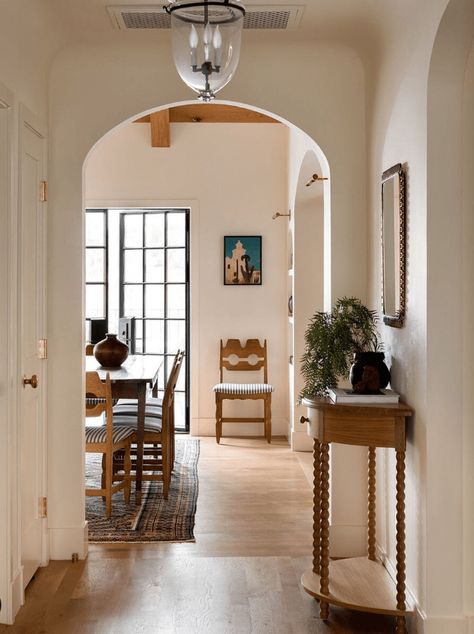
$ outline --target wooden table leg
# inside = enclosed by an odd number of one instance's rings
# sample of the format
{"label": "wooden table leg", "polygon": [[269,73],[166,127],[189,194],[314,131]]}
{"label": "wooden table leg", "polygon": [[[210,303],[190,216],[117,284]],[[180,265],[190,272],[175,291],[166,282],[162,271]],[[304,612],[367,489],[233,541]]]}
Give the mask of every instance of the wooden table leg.
{"label": "wooden table leg", "polygon": [[137,439],[136,443],[137,447],[136,466],[135,499],[137,504],[141,503],[142,484],[143,464],[143,455],[144,433],[145,415],[146,385],[141,382],[138,386],[137,396],[138,400],[137,405]]}
{"label": "wooden table leg", "polygon": [[[396,578],[397,600],[397,609],[402,610],[406,610],[405,597],[405,494],[405,451],[396,451],[396,533],[397,571]],[[396,634],[406,634],[405,617],[396,617]]]}
{"label": "wooden table leg", "polygon": [[[325,595],[329,594],[329,443],[321,443],[321,475],[320,480],[321,484],[320,499],[321,512],[320,537],[321,544],[320,563],[320,592]],[[320,618],[326,620],[329,616],[329,608],[328,603],[321,600],[320,605]]]}
{"label": "wooden table leg", "polygon": [[376,529],[376,447],[369,447],[368,450],[368,559],[375,561],[375,545],[376,541],[375,537]]}
{"label": "wooden table leg", "polygon": [[320,575],[320,569],[321,547],[320,540],[321,530],[320,532],[321,524],[321,445],[318,439],[315,437],[313,450],[314,464],[313,501],[313,573]]}

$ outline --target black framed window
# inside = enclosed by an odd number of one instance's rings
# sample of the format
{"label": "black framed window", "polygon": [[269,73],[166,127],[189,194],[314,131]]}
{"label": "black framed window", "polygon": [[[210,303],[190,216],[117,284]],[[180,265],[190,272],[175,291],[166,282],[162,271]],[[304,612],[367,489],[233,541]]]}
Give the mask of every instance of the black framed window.
{"label": "black framed window", "polygon": [[90,320],[108,320],[108,243],[107,210],[101,209],[87,210],[85,218],[85,300],[86,340],[90,340]]}
{"label": "black framed window", "polygon": [[135,350],[137,354],[158,355],[163,358],[164,370],[160,375],[159,389],[163,391],[172,366],[173,359],[178,349],[185,350],[187,354],[180,375],[175,395],[175,424],[177,430],[189,431],[189,365],[187,361],[189,346],[189,212],[185,209],[137,210],[122,211],[120,215],[120,282],[119,311],[121,317],[135,317]]}

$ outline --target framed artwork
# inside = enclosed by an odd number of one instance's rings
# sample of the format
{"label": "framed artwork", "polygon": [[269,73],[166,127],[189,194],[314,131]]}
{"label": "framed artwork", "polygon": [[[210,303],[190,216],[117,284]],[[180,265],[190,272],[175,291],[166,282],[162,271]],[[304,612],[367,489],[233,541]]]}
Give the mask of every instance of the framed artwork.
{"label": "framed artwork", "polygon": [[262,236],[224,236],[224,285],[262,285]]}

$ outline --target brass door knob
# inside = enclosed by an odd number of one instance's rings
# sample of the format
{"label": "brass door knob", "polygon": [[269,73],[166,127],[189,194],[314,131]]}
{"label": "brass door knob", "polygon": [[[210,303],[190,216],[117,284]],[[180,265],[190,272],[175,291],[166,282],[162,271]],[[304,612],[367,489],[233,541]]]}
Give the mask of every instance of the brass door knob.
{"label": "brass door knob", "polygon": [[304,416],[301,416],[300,421],[301,424],[309,423],[310,421],[310,419]]}
{"label": "brass door knob", "polygon": [[36,374],[33,374],[30,379],[25,376],[23,378],[23,386],[30,385],[34,389],[36,389],[38,385],[38,379]]}

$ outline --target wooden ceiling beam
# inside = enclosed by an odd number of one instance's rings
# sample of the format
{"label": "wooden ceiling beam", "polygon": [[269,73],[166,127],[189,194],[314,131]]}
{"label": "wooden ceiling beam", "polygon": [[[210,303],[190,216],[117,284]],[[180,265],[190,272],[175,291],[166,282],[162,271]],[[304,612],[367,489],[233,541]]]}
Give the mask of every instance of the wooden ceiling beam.
{"label": "wooden ceiling beam", "polygon": [[[239,107],[220,104],[190,104],[192,105],[177,106],[169,109],[169,123],[176,123],[190,122],[194,123],[280,123],[271,117],[255,111]],[[152,115],[146,115],[134,121],[138,123],[149,123],[151,117],[158,113],[152,113]]]}
{"label": "wooden ceiling beam", "polygon": [[152,147],[169,148],[170,146],[170,112],[168,108],[151,114],[149,119],[151,126],[151,141]]}

